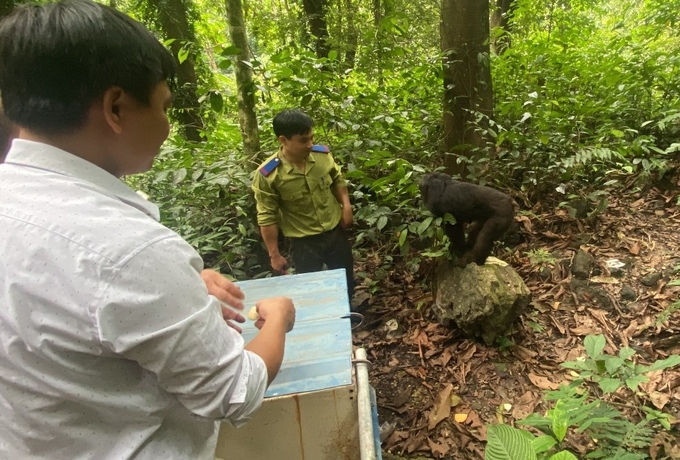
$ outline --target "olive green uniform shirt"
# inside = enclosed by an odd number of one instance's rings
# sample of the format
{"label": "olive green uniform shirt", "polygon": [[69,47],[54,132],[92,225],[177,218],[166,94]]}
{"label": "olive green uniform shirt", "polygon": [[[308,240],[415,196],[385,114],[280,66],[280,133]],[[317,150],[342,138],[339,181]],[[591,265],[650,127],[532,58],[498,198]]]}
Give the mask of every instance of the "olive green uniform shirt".
{"label": "olive green uniform shirt", "polygon": [[[334,229],[340,222],[342,215],[342,207],[333,194],[331,190],[347,185],[340,170],[330,153],[322,153],[312,152],[306,160],[306,166],[304,172],[284,158],[280,151],[268,157],[255,172],[252,187],[257,205],[257,223],[262,227],[276,224],[284,236],[295,238],[316,235]],[[277,156],[281,162],[273,171],[266,176],[261,172],[261,168]]]}

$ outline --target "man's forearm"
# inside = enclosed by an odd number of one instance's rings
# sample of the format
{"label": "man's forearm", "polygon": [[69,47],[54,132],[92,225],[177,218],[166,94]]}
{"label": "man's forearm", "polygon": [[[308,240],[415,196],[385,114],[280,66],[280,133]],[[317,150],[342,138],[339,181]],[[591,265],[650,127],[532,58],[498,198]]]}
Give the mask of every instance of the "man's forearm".
{"label": "man's forearm", "polygon": [[332,189],[332,192],[338,202],[344,207],[350,207],[350,202],[348,190],[347,186],[340,186]]}
{"label": "man's forearm", "polygon": [[278,244],[278,227],[275,223],[274,225],[265,226],[261,226],[260,229],[262,237],[269,254],[270,258],[280,255]]}
{"label": "man's forearm", "polygon": [[274,321],[270,320],[265,323],[261,330],[244,348],[250,351],[261,357],[264,362],[267,369],[268,379],[268,386],[278,373],[284,356],[285,338],[286,331],[285,324],[281,321]]}

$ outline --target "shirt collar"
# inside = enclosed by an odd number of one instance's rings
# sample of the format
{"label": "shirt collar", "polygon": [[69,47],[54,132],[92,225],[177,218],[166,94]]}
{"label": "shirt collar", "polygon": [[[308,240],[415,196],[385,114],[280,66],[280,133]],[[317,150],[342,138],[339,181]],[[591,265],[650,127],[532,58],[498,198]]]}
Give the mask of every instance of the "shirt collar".
{"label": "shirt collar", "polygon": [[138,209],[158,221],[160,217],[158,207],[145,199],[134,191],[118,178],[90,162],[63,150],[47,144],[21,139],[14,139],[5,162],[11,164],[41,169],[77,179],[90,183],[93,189],[114,197]]}
{"label": "shirt collar", "polygon": [[[294,164],[286,159],[282,151],[282,147],[279,147],[278,156],[282,163],[285,168],[286,172],[291,173],[295,168]],[[315,159],[311,151],[310,154],[306,159],[306,162],[311,165],[315,164]]]}

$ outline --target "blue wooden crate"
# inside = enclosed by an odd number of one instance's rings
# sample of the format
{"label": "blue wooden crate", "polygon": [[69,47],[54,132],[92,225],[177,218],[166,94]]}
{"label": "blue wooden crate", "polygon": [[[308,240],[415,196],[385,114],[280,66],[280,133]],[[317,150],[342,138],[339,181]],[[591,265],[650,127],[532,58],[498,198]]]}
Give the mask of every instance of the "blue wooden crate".
{"label": "blue wooden crate", "polygon": [[[284,296],[292,298],[296,308],[296,321],[294,329],[287,334],[284,358],[280,371],[266,392],[265,397],[279,396],[327,389],[352,384],[352,342],[350,321],[347,316],[350,311],[347,291],[345,269],[338,269],[302,274],[281,276],[237,282],[245,295],[244,303],[246,312],[257,302],[265,298]],[[244,341],[249,342],[258,332],[252,321],[248,320],[242,326]]]}

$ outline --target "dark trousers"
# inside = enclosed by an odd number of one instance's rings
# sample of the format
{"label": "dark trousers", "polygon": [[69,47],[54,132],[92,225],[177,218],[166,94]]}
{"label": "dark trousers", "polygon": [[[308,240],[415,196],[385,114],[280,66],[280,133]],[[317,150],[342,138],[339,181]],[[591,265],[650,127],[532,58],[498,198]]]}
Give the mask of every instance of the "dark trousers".
{"label": "dark trousers", "polygon": [[355,282],[354,283],[353,260],[352,249],[347,235],[344,229],[339,225],[332,230],[321,234],[299,238],[290,238],[292,260],[297,273],[308,273],[322,270],[324,264],[330,269],[344,268],[346,272],[349,300],[351,301],[353,295]]}

